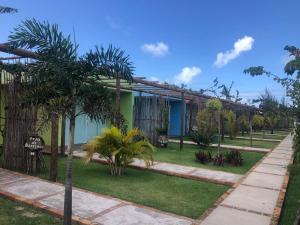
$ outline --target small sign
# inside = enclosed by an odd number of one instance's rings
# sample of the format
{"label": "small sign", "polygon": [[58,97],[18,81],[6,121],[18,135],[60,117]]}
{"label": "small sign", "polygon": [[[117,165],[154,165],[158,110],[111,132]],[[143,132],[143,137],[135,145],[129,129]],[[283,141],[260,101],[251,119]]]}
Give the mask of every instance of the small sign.
{"label": "small sign", "polygon": [[43,149],[45,145],[43,138],[39,136],[28,136],[30,137],[26,140],[24,145],[25,149],[32,151],[38,151]]}

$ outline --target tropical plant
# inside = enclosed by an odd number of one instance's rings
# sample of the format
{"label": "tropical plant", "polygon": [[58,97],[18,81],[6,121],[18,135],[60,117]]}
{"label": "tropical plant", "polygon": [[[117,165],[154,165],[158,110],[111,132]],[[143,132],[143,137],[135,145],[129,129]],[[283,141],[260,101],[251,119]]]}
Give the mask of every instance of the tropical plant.
{"label": "tropical plant", "polygon": [[229,135],[230,139],[233,139],[234,135],[235,137],[237,132],[236,127],[236,117],[235,113],[231,110],[223,110],[222,113],[225,120],[225,126],[226,130]]}
{"label": "tropical plant", "polygon": [[242,136],[244,136],[244,134],[247,130],[248,132],[249,126],[249,121],[247,115],[243,114],[239,116],[237,120],[237,123],[239,127],[239,130],[242,132]]}
{"label": "tropical plant", "polygon": [[94,139],[89,141],[84,148],[87,152],[86,158],[86,162],[90,162],[92,160],[94,153],[99,153],[99,157],[102,157],[106,159],[110,167],[110,171],[111,175],[116,176],[120,176],[125,168],[132,162],[134,158],[142,159],[145,163],[148,168],[153,162],[153,156],[154,148],[142,133],[142,132],[137,129],[133,129],[126,134],[124,134],[117,128],[113,126],[113,127],[109,129],[105,129],[102,135],[98,136]]}
{"label": "tropical plant", "polygon": [[227,152],[225,155],[225,161],[229,164],[235,166],[241,166],[243,162],[243,159],[241,153],[239,151],[233,150],[234,151]]}
{"label": "tropical plant", "polygon": [[254,115],[252,118],[252,126],[257,129],[259,129],[263,127],[264,125],[265,120],[263,116],[261,115]]}
{"label": "tropical plant", "polygon": [[223,166],[225,162],[225,158],[223,154],[221,152],[218,156],[217,154],[213,159],[213,164],[219,166]]}
{"label": "tropical plant", "polygon": [[218,99],[211,99],[207,101],[206,106],[207,110],[213,115],[214,115],[217,121],[218,129],[218,151],[217,156],[220,157],[220,151],[221,133],[221,112],[223,107],[221,101]]}
{"label": "tropical plant", "polygon": [[50,111],[54,113],[66,113],[70,120],[67,168],[64,218],[64,224],[67,225],[71,224],[72,204],[72,148],[74,141],[75,120],[77,116],[84,114],[88,115],[92,120],[101,121],[109,120],[114,124],[123,121],[119,111],[114,108],[113,100],[114,94],[104,86],[103,79],[111,78],[124,79],[130,81],[132,80],[133,68],[128,56],[122,50],[110,46],[107,50],[97,47],[93,52],[92,50],[78,59],[77,54],[77,45],[72,43],[70,36],[65,37],[59,30],[57,25],[52,25],[47,22],[40,22],[33,19],[24,21],[21,25],[17,27],[9,37],[9,43],[13,48],[18,47],[31,49],[35,49],[35,54],[36,62],[30,66],[30,72],[32,76],[31,82],[34,83],[36,88],[32,90],[27,97],[32,102],[40,106],[47,106],[51,103]]}
{"label": "tropical plant", "polygon": [[207,151],[197,151],[199,152],[195,152],[195,154],[196,160],[203,164],[210,162],[211,162],[212,158],[211,152]]}
{"label": "tropical plant", "polygon": [[200,146],[202,147],[206,147],[210,145],[213,141],[215,136],[215,133],[213,132],[206,132],[201,129],[202,132],[196,131],[191,131],[190,134],[190,138],[196,143]]}
{"label": "tropical plant", "polygon": [[14,13],[18,12],[18,10],[14,8],[2,6],[0,6],[0,14],[10,13]]}

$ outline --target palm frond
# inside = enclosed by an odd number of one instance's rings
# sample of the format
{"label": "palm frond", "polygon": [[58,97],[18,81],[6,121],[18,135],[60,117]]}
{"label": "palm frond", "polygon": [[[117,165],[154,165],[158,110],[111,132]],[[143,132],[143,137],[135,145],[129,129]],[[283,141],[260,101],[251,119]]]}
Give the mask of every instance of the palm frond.
{"label": "palm frond", "polygon": [[0,14],[11,13],[16,13],[19,11],[17,9],[9,7],[1,6],[0,7]]}

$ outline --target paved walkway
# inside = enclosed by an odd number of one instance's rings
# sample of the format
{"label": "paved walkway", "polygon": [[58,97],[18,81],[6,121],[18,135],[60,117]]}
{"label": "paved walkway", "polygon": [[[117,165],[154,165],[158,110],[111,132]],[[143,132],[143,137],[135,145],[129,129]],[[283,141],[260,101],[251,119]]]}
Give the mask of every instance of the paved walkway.
{"label": "paved walkway", "polygon": [[[279,139],[272,139],[262,138],[252,137],[252,140],[255,141],[259,141],[274,142],[281,142],[281,140]],[[233,138],[237,139],[248,140],[250,141],[250,137],[249,136],[245,137],[241,136],[237,136]],[[229,136],[224,136],[227,138],[229,138]]]}
{"label": "paved walkway", "polygon": [[[73,188],[73,219],[84,224],[118,225],[150,225],[154,224],[161,225],[191,225],[194,220],[169,213],[168,213],[115,198],[86,191],[78,188]],[[49,182],[38,178],[2,169],[0,169],[0,194],[12,199],[26,203],[45,210],[57,216],[63,216],[64,188],[61,184]]]}
{"label": "paved walkway", "polygon": [[[238,174],[220,171],[213,170],[194,167],[184,166],[176,164],[160,162],[154,162],[150,168],[146,168],[145,163],[141,160],[136,159],[129,166],[142,169],[147,169],[151,170],[165,174],[177,176],[186,178],[190,179],[201,180],[207,181],[215,183],[222,184],[232,185],[238,182],[243,176]],[[84,158],[86,153],[81,150],[77,150],[79,151],[74,151],[74,156],[80,158]],[[99,154],[94,154],[93,159],[94,160],[102,163],[106,163],[106,160],[102,158],[99,158]]]}
{"label": "paved walkway", "polygon": [[[220,144],[221,148],[228,149],[243,151],[254,152],[260,152],[267,153],[271,151],[271,149],[263,148],[252,147],[238,146],[232,145],[228,145]],[[197,145],[198,144],[192,141],[184,141],[184,145],[185,144]],[[180,143],[180,140],[173,139],[169,139],[169,142],[178,143]],[[217,144],[212,144],[209,146],[213,147],[217,147],[219,145]]]}
{"label": "paved walkway", "polygon": [[235,188],[208,216],[198,223],[202,225],[255,225],[269,225],[272,221],[275,225],[279,216],[287,182],[287,166],[291,163],[292,157],[292,136],[289,135],[270,153],[264,158],[260,164],[254,168],[242,182],[242,183]]}

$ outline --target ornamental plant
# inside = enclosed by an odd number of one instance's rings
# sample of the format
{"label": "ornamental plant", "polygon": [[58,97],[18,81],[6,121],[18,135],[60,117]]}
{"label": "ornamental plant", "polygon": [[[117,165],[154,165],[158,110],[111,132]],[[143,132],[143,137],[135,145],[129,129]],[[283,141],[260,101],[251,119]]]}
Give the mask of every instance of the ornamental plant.
{"label": "ornamental plant", "polygon": [[102,135],[98,136],[91,140],[86,144],[84,149],[87,151],[86,162],[91,162],[94,153],[98,153],[100,158],[105,158],[107,161],[110,168],[110,174],[113,176],[121,176],[124,170],[133,160],[135,158],[141,159],[145,162],[147,169],[153,162],[153,156],[154,148],[140,130],[134,129],[124,134],[117,128],[113,126],[113,127],[105,129]]}

